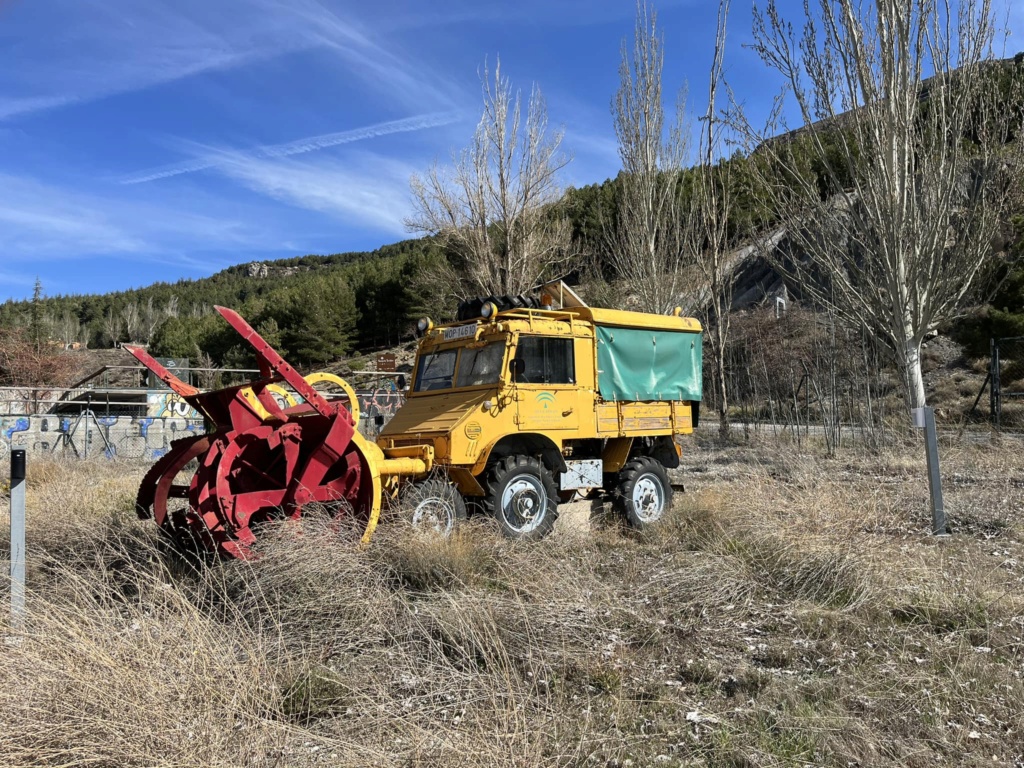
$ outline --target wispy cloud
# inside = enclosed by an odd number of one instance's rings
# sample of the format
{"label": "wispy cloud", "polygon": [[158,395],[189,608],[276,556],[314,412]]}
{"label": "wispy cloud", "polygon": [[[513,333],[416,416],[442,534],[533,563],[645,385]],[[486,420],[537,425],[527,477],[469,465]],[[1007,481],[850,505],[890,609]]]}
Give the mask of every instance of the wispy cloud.
{"label": "wispy cloud", "polygon": [[375,229],[394,236],[405,231],[403,222],[409,207],[408,181],[415,168],[403,162],[367,153],[352,153],[342,162],[337,160],[327,163],[275,158],[255,159],[247,155],[224,155],[216,162],[217,171],[253,190],[290,205],[327,214],[352,226]]}
{"label": "wispy cloud", "polygon": [[[337,2],[331,3],[320,0],[253,0],[261,5],[267,12],[300,27],[307,40],[327,47],[347,63],[349,72],[371,86],[406,105],[432,104],[436,108],[448,108],[459,101],[458,89],[440,73],[433,71],[421,62],[413,62],[399,53],[401,47],[381,41],[370,32],[368,26],[355,19],[351,13],[342,13]],[[359,10],[364,18],[374,14],[373,7],[364,7]],[[393,15],[395,10],[388,8],[375,13]]]}
{"label": "wispy cloud", "polygon": [[0,173],[0,250],[9,260],[56,260],[77,259],[100,255],[105,257],[128,256],[144,259],[159,259],[178,255],[183,249],[216,248],[258,248],[263,244],[274,246],[257,216],[243,221],[222,211],[210,210],[209,200],[145,200],[80,193],[68,188],[42,183],[31,178]]}
{"label": "wispy cloud", "polygon": [[258,147],[242,152],[219,153],[207,155],[194,160],[165,166],[129,176],[121,181],[126,184],[142,183],[214,168],[228,157],[231,163],[235,163],[239,157],[247,156],[253,159],[266,158],[283,158],[392,134],[417,131],[452,124],[463,116],[457,112],[440,112],[378,123],[345,131],[329,133],[305,138],[286,143]]}
{"label": "wispy cloud", "polygon": [[[0,9],[5,39],[27,41],[31,44],[0,46],[0,121],[146,88],[209,72],[226,69],[288,53],[318,48],[333,51],[346,64],[347,74],[363,79],[391,99],[407,106],[432,104],[434,109],[449,108],[455,102],[453,89],[446,86],[444,79],[417,66],[365,31],[356,20],[317,0],[169,0],[37,0]],[[55,17],[62,20],[56,31],[47,22]]]}
{"label": "wispy cloud", "polygon": [[[31,45],[5,46],[0,55],[0,120],[166,83],[205,72],[237,66],[253,59],[273,56],[311,44],[309,40],[274,29],[258,17],[239,15],[237,24],[211,14],[194,0],[182,0],[173,4],[154,0],[144,3],[116,0],[99,3],[88,0],[42,0],[37,3],[18,4],[3,9],[4,30],[15,39],[30,41]],[[53,18],[63,19],[55,30],[47,24]]]}

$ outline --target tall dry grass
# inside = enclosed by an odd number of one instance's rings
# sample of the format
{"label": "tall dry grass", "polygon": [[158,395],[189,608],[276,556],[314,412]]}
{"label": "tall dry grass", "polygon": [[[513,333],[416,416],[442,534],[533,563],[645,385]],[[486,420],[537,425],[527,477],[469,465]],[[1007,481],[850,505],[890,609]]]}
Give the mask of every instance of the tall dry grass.
{"label": "tall dry grass", "polygon": [[[1006,451],[974,447],[944,447],[948,507],[957,535],[944,542],[930,538],[921,460],[910,452],[828,458],[825,453],[710,444],[691,446],[684,474],[688,489],[662,527],[640,535],[612,525],[565,531],[528,546],[504,541],[485,525],[469,525],[447,542],[392,524],[362,550],[345,533],[315,522],[283,526],[263,539],[259,559],[198,571],[160,556],[151,526],[134,520],[131,497],[144,468],[35,464],[30,482],[30,617],[0,652],[0,765],[268,765],[436,766],[857,765],[1011,764],[1024,758],[1024,685],[1021,681],[1024,471]],[[567,510],[585,522],[589,509]]]}

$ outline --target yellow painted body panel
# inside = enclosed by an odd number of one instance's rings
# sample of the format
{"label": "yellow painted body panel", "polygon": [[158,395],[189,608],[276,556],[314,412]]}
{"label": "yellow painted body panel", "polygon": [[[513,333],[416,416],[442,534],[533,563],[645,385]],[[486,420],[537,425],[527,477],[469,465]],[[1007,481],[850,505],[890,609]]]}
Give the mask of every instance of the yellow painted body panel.
{"label": "yellow painted body panel", "polygon": [[672,331],[701,332],[702,327],[699,321],[693,318],[679,316],[661,315],[619,310],[592,308],[582,308],[572,310],[580,314],[581,318],[589,321],[596,325]]}

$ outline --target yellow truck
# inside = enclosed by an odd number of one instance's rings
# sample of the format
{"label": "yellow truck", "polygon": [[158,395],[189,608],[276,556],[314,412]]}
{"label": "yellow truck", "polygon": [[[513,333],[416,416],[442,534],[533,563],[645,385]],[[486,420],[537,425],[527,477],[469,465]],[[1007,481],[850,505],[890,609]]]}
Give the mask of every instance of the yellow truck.
{"label": "yellow truck", "polygon": [[538,307],[511,306],[504,296],[476,302],[480,315],[437,327],[428,318],[419,322],[421,337],[407,401],[380,433],[377,443],[385,457],[429,456],[432,469],[426,476],[396,478],[394,489],[415,522],[447,534],[473,511],[493,515],[505,536],[523,539],[541,538],[552,530],[560,502],[567,502],[578,492],[605,493],[630,525],[640,529],[657,522],[671,505],[672,489],[666,470],[679,466],[680,447],[675,437],[692,432],[698,419],[702,376],[702,330],[698,321],[688,317],[591,308],[563,284],[548,285]]}

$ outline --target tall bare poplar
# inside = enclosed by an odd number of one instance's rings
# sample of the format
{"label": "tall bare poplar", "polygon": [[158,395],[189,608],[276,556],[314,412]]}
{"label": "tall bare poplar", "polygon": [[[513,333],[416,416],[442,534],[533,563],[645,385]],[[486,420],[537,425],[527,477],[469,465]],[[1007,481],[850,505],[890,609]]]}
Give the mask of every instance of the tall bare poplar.
{"label": "tall bare poplar", "polygon": [[850,322],[864,326],[888,343],[905,378],[909,407],[924,406],[926,399],[921,366],[921,343],[937,323],[954,315],[987,269],[1005,198],[1001,175],[1005,172],[1003,148],[1013,111],[994,98],[997,64],[991,60],[995,25],[991,0],[808,0],[802,35],[783,19],[773,0],[755,11],[755,48],[765,63],[781,75],[805,125],[797,134],[761,143],[759,168],[780,171],[782,176],[765,175],[766,189],[795,249],[789,269],[809,294]]}
{"label": "tall bare poplar", "polygon": [[615,131],[622,165],[613,221],[605,224],[605,238],[610,260],[627,291],[643,311],[663,313],[679,303],[684,284],[686,212],[680,204],[680,180],[689,150],[682,95],[678,99],[674,122],[667,128],[662,93],[663,52],[664,40],[657,27],[656,12],[642,0],[638,4],[632,49],[623,40],[619,72],[620,84],[612,103]]}
{"label": "tall bare poplar", "polygon": [[412,176],[411,187],[415,213],[406,223],[411,231],[438,236],[454,259],[447,273],[438,276],[437,285],[467,294],[520,294],[537,285],[544,277],[554,273],[572,257],[570,224],[553,210],[562,193],[557,176],[570,160],[561,150],[562,131],[549,132],[546,106],[538,86],[534,85],[524,106],[519,92],[502,74],[499,60],[492,79],[485,67],[482,75],[484,110],[470,145],[452,159],[452,167],[433,166],[424,177]]}
{"label": "tall bare poplar", "polygon": [[724,84],[724,54],[730,1],[720,0],[713,57],[708,80],[708,101],[702,118],[698,152],[700,161],[693,171],[693,185],[690,235],[692,256],[701,277],[702,292],[701,301],[708,319],[706,333],[711,358],[720,433],[725,437],[729,430],[727,381],[725,365],[725,356],[730,327],[730,311],[733,294],[733,265],[731,257],[738,245],[739,233],[731,221],[738,181],[735,177],[735,164],[728,162],[720,162],[730,122],[720,118],[719,102]]}
{"label": "tall bare poplar", "polygon": [[112,347],[116,347],[121,335],[122,323],[120,313],[113,307],[108,307],[105,311],[102,320],[104,333],[110,341]]}

